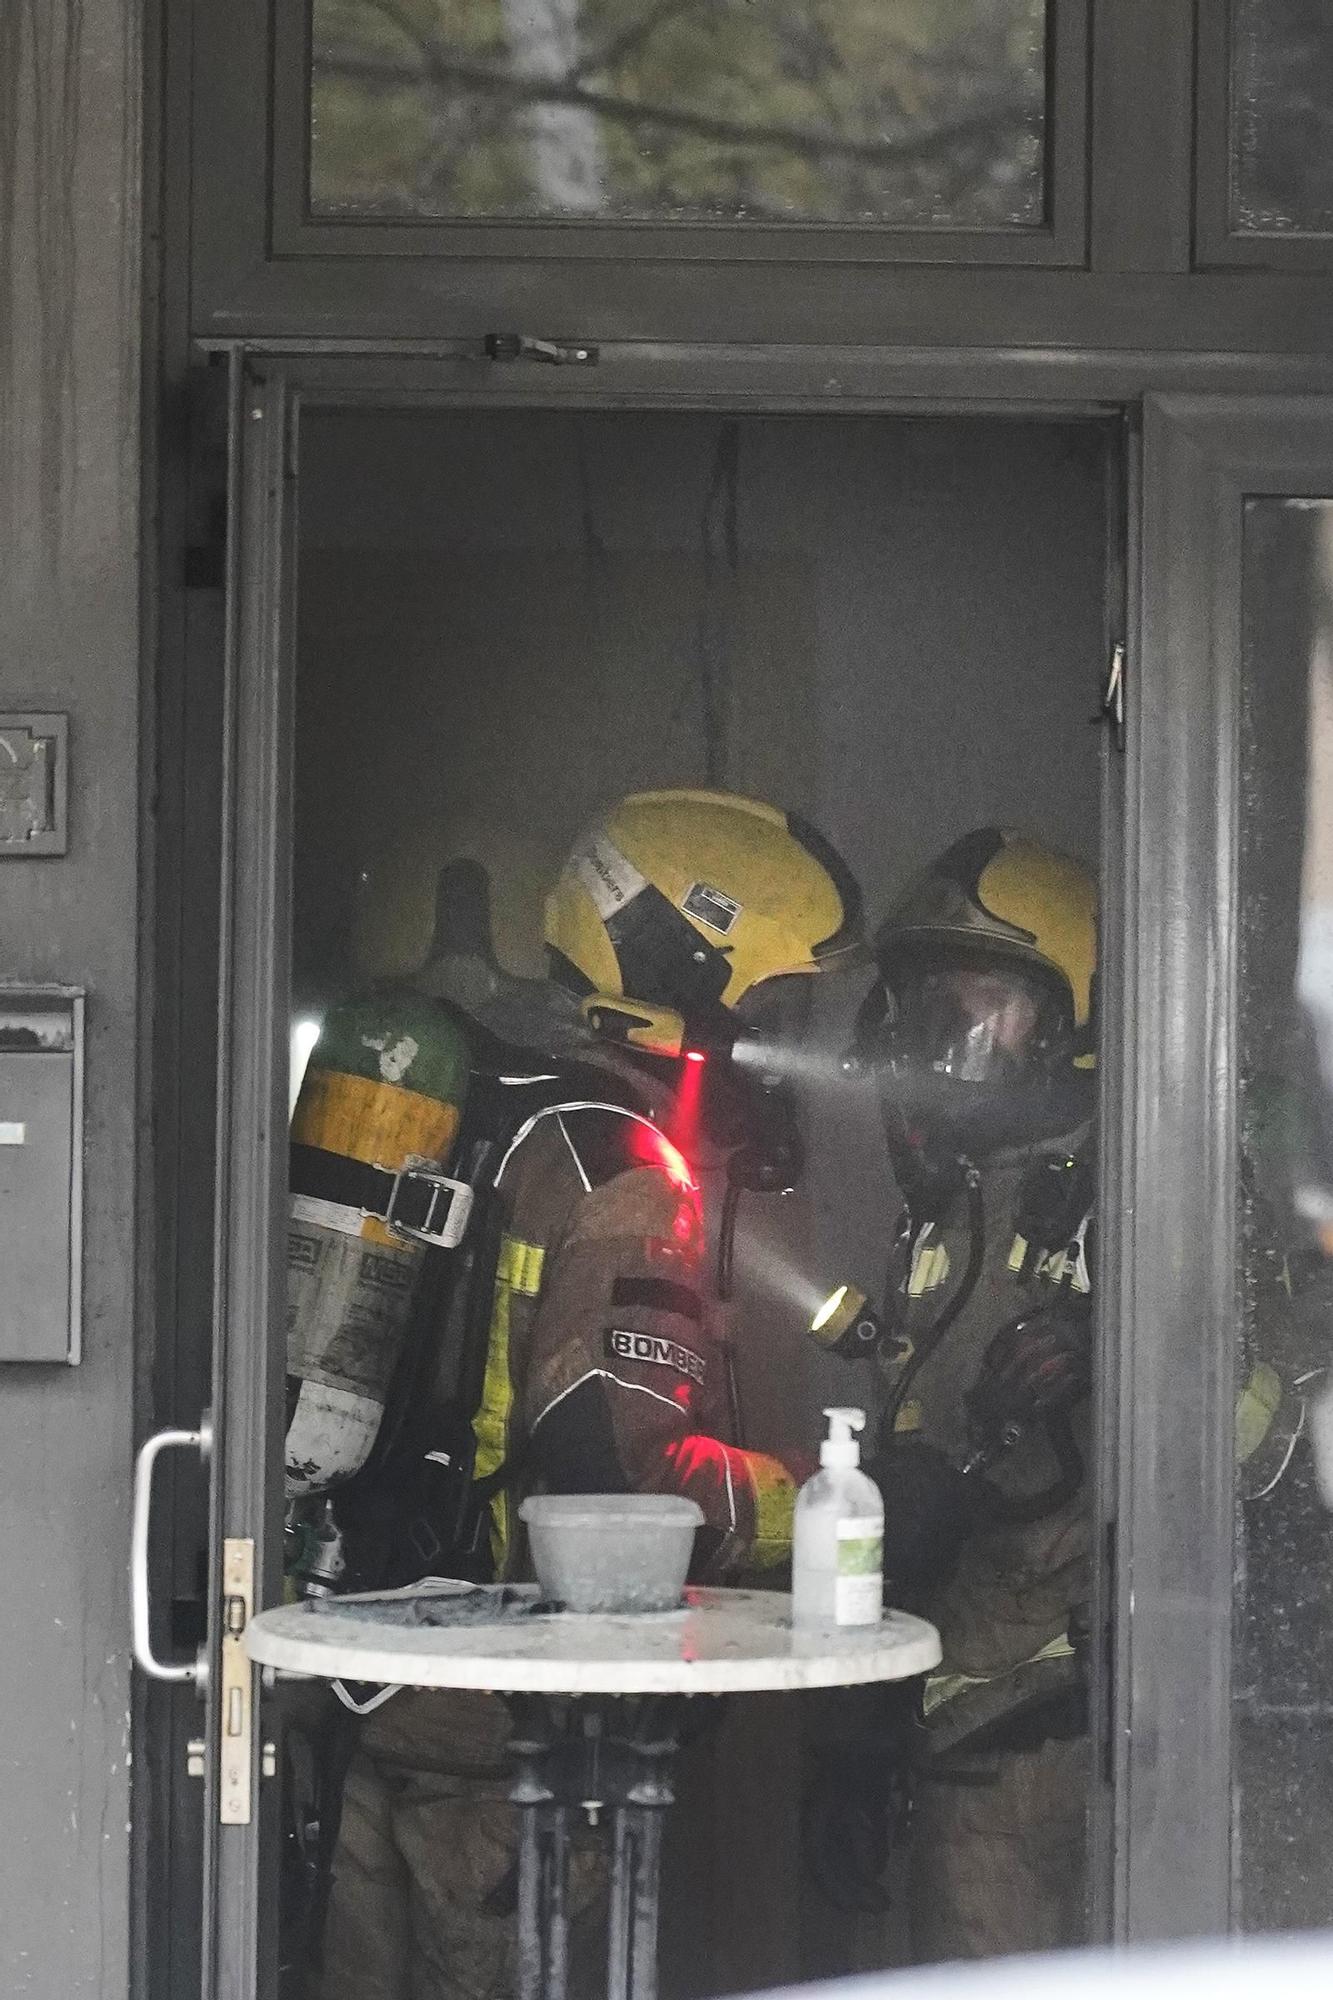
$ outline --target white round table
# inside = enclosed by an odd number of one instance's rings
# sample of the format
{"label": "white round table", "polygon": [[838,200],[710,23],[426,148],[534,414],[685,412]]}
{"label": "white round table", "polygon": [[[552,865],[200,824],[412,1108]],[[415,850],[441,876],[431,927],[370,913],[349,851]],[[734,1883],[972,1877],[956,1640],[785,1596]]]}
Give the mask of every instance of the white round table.
{"label": "white round table", "polygon": [[792,1627],[790,1597],[782,1593],[691,1587],[680,1611],[632,1617],[540,1612],[536,1586],[455,1586],[433,1578],[425,1584],[372,1599],[378,1607],[428,1596],[434,1604],[451,1592],[470,1606],[484,1594],[508,1607],[508,1616],[451,1625],[396,1626],[355,1617],[356,1599],[311,1600],[262,1612],[250,1621],[246,1637],[251,1659],[263,1666],[311,1677],[427,1687],[575,1696],[701,1695],[822,1688],[910,1678],[934,1668],[940,1657],[938,1634],[924,1620],[889,1610],[880,1625],[807,1630]]}
{"label": "white round table", "polygon": [[[662,1813],[673,1799],[670,1773],[685,1697],[809,1689],[909,1679],[939,1663],[939,1635],[926,1621],[890,1610],[879,1625],[837,1629],[792,1627],[790,1597],[768,1592],[691,1587],[679,1611],[631,1617],[572,1614],[541,1609],[535,1586],[470,1586],[429,1579],[421,1585],[372,1598],[377,1616],[357,1615],[355,1598],[306,1602],[258,1613],[245,1631],[250,1658],[263,1667],[298,1675],[423,1688],[487,1690],[508,1696],[514,1715],[512,1798],[519,1809],[518,1949],[520,2000],[566,2000],[568,1939],[566,1900],[569,1815],[581,1809],[595,1824],[605,1809],[612,1815],[607,2000],[655,2000]],[[443,1623],[385,1622],[417,1618],[423,1610]]]}

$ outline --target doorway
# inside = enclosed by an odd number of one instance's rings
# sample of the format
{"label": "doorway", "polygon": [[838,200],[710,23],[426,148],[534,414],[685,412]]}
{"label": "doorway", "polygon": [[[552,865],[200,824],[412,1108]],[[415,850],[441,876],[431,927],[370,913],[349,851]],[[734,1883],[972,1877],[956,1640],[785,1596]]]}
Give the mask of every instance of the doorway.
{"label": "doorway", "polygon": [[[462,859],[484,869],[496,961],[508,978],[540,979],[542,897],[578,831],[622,793],[680,787],[735,791],[801,815],[835,846],[860,886],[869,936],[931,859],[974,828],[1018,828],[1099,873],[1105,793],[1120,777],[1096,717],[1119,606],[1118,431],[1101,419],[313,407],[301,414],[298,487],[241,642],[268,645],[290,678],[291,723],[268,742],[283,781],[270,834],[292,871],[268,912],[281,1020],[269,1022],[276,1079],[291,1023],[318,1023],[345,997],[386,982],[430,987],[441,870]],[[901,1857],[882,1869],[883,1906],[812,1878],[803,1849],[803,1781],[825,1726],[776,1698],[728,1719],[684,1787],[663,1954],[671,1990],[702,1995],[908,1960]],[[816,1440],[824,1402],[883,1404],[874,1367],[821,1353],[796,1299],[848,1280],[880,1298],[899,1195],[874,1093],[814,1086],[796,1093],[809,1166],[796,1193],[746,1203],[737,1254],[741,1286],[735,1342],[748,1442],[765,1451]],[[267,1517],[266,1602],[281,1588],[282,1427],[272,1390],[281,1376],[282,1185],[273,1173],[272,1235],[249,1279],[264,1351],[248,1368],[265,1413],[248,1440],[248,1507]],[[820,1004],[828,1048],[848,1045],[871,976],[870,967]],[[256,1827],[254,1888],[278,1919],[282,1827]],[[763,1883],[740,1922],[735,1881]],[[273,1950],[281,1923],[255,1930]]]}

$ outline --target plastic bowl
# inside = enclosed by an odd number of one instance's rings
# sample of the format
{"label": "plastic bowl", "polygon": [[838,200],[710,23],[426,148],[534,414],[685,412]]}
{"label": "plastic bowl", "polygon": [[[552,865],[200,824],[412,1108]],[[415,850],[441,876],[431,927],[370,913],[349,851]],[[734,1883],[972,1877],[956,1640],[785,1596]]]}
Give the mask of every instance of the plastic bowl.
{"label": "plastic bowl", "polygon": [[676,1609],[681,1603],[696,1530],[705,1518],[697,1503],[675,1495],[532,1495],[521,1502],[520,1515],[528,1530],[533,1565],[544,1596],[573,1612],[642,1614]]}

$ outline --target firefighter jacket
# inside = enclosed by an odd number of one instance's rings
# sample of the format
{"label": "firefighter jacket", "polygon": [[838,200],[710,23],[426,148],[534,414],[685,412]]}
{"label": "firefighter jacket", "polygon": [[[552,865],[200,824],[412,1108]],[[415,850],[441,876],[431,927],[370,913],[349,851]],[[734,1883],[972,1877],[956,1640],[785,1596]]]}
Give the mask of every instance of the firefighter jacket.
{"label": "firefighter jacket", "polygon": [[[1089,1602],[1091,1523],[1086,1484],[1035,1521],[977,1520],[954,1571],[931,1588],[921,1609],[939,1627],[944,1659],[925,1692],[926,1722],[936,1748],[1050,1697],[1061,1697],[1076,1681],[1070,1617]],[[1045,1158],[1067,1157],[1065,1147],[1050,1155],[1035,1152],[990,1164],[982,1174],[983,1250],[977,1281],[963,1310],[916,1374],[896,1421],[896,1431],[916,1433],[961,1467],[970,1453],[965,1400],[995,1333],[1022,1313],[1063,1298],[1073,1311],[1086,1310],[1091,1290],[1087,1215],[1075,1215],[1056,1243],[1032,1244],[1019,1231],[1024,1186]],[[888,1358],[888,1388],[963,1284],[972,1246],[966,1198],[962,1195],[941,1222],[901,1230],[896,1304],[899,1337]],[[1039,1425],[1027,1432],[987,1470],[990,1484],[1017,1500],[1054,1488],[1060,1469]],[[1086,1466],[1090,1411],[1086,1403],[1072,1413],[1075,1437]]]}
{"label": "firefighter jacket", "polygon": [[[1071,1429],[1085,1472],[1080,1489],[1030,1520],[988,1519],[983,1506],[952,1573],[939,1579],[921,1608],[940,1629],[943,1659],[924,1696],[928,1740],[939,1751],[985,1735],[1001,1743],[1007,1718],[1034,1717],[1036,1740],[1041,1740],[1040,1718],[1061,1711],[1060,1734],[1081,1714],[1075,1633],[1086,1628],[1091,1589],[1091,1407],[1087,1399],[1072,1412]],[[1088,1156],[1086,1132],[1070,1140],[991,1163],[980,1180],[985,1242],[978,1280],[963,1310],[916,1374],[896,1421],[896,1430],[917,1433],[960,1467],[971,1452],[965,1403],[993,1336],[1018,1316],[1060,1302],[1076,1316],[1091,1308],[1091,1212],[1069,1214],[1064,1228],[1045,1244],[1025,1235],[1033,1177]],[[1261,1329],[1247,1327],[1239,1356],[1235,1432],[1240,1497],[1265,1497],[1285,1474],[1304,1421],[1303,1402],[1270,1312]],[[889,1388],[964,1281],[971,1243],[966,1200],[962,1195],[941,1223],[901,1231],[897,1295],[899,1340],[888,1361]],[[1032,1425],[986,1471],[987,1482],[1009,1500],[1022,1501],[1056,1488],[1061,1470],[1042,1426]]]}
{"label": "firefighter jacket", "polygon": [[491,1502],[493,1551],[500,1576],[521,1573],[524,1557],[518,1534],[517,1502],[527,1490],[680,1494],[698,1502],[706,1518],[696,1543],[696,1573],[714,1576],[778,1563],[788,1558],[796,1480],[776,1457],[740,1449],[728,1441],[726,1376],[717,1313],[707,1285],[707,1244],[699,1189],[683,1156],[648,1117],[620,1103],[573,1096],[543,1105],[519,1125],[495,1176],[505,1216],[495,1281],[482,1402],[476,1416],[474,1477],[499,1486]]}

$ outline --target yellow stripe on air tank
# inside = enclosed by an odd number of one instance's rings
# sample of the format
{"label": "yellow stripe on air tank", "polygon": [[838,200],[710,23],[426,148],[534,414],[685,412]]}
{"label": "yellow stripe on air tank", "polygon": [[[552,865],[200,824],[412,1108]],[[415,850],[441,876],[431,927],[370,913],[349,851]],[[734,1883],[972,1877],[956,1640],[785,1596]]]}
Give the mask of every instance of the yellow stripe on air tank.
{"label": "yellow stripe on air tank", "polygon": [[[395,1172],[411,1157],[445,1159],[457,1133],[460,1116],[459,1106],[399,1086],[338,1071],[316,1069],[307,1071],[292,1124],[292,1142],[319,1148]],[[362,1225],[361,1239],[401,1250],[402,1242],[371,1217]]]}

